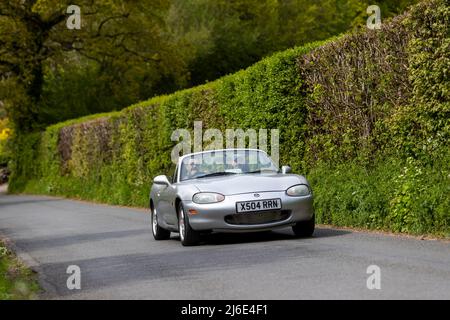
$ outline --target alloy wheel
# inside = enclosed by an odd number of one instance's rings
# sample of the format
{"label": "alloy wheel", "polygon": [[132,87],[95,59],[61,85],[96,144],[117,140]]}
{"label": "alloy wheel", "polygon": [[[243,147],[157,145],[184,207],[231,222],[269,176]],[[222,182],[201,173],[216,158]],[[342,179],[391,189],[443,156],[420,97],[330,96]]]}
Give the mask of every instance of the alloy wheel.
{"label": "alloy wheel", "polygon": [[158,222],[157,219],[157,213],[156,209],[153,209],[152,212],[152,230],[154,235],[158,234],[157,233]]}
{"label": "alloy wheel", "polygon": [[181,241],[184,241],[185,237],[185,224],[184,220],[185,220],[184,212],[183,208],[180,208],[179,221],[179,229],[180,237]]}

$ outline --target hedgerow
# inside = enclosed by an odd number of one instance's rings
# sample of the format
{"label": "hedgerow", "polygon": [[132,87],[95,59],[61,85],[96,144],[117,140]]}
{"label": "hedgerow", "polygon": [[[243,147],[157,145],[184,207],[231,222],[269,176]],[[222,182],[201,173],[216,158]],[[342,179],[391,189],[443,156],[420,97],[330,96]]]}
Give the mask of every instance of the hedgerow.
{"label": "hedgerow", "polygon": [[203,121],[203,128],[280,129],[280,163],[291,165],[295,172],[306,174],[314,188],[317,222],[346,226],[352,226],[412,233],[427,233],[448,236],[450,232],[449,75],[449,16],[449,0],[430,0],[418,4],[404,14],[384,24],[381,30],[358,31],[321,43],[315,43],[285,51],[265,59],[251,67],[208,84],[146,101],[114,113],[89,116],[48,127],[44,132],[16,137],[10,191],[53,194],[124,205],[148,206],[148,195],[153,176],[170,171],[170,153],[175,143],[170,138],[173,131],[180,128],[193,129],[195,121]]}

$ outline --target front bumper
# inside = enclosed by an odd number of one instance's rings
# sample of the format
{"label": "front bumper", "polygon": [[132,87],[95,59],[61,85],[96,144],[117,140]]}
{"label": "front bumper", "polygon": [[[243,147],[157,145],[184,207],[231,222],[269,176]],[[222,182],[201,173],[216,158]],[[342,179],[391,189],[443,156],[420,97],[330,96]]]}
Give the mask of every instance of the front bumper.
{"label": "front bumper", "polygon": [[[259,192],[260,198],[255,198],[253,193],[249,193],[227,196],[223,202],[211,204],[197,204],[191,201],[183,201],[184,210],[189,214],[189,222],[192,228],[197,231],[209,230],[223,232],[243,232],[268,230],[293,225],[300,221],[310,220],[313,216],[313,199],[312,195],[301,197],[288,197],[284,191],[279,192]],[[236,202],[245,201],[263,200],[266,199],[281,199],[283,216],[282,220],[277,221],[261,222],[249,224],[233,224],[226,221],[229,220],[229,216],[236,214]],[[243,213],[240,215],[247,215],[258,214],[258,212],[253,212],[249,213]],[[196,210],[196,214],[189,213],[190,210]]]}

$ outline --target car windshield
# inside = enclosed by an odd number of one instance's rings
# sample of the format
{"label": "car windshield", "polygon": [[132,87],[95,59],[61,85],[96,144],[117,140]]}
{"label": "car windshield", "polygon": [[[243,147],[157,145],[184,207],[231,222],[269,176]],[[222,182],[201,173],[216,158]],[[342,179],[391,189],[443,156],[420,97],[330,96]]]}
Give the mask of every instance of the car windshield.
{"label": "car windshield", "polygon": [[214,151],[197,154],[184,158],[181,165],[180,178],[181,181],[215,176],[239,174],[246,174],[266,172],[277,172],[278,169],[266,153],[256,150],[225,150],[223,151]]}

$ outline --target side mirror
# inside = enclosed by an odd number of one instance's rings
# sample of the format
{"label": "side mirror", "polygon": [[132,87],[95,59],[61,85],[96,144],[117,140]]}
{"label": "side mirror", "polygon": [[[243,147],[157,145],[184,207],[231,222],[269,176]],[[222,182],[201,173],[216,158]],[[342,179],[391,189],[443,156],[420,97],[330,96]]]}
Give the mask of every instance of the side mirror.
{"label": "side mirror", "polygon": [[282,174],[287,174],[292,172],[292,170],[290,166],[282,166],[281,170]]}
{"label": "side mirror", "polygon": [[167,177],[168,176],[162,175],[160,175],[158,176],[153,179],[153,183],[159,185],[166,185],[166,186],[170,185],[170,183]]}

